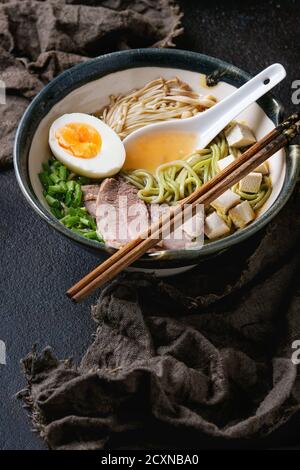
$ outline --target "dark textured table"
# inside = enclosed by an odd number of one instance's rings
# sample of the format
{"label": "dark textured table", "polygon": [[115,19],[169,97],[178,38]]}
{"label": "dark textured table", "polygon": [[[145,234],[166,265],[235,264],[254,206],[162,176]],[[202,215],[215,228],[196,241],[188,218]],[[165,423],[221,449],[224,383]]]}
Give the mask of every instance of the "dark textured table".
{"label": "dark textured table", "polygon": [[[37,435],[30,431],[31,426],[25,411],[13,395],[26,383],[20,371],[20,361],[36,342],[40,348],[50,344],[59,357],[73,356],[78,361],[91,340],[94,326],[89,314],[89,306],[95,299],[91,298],[79,305],[74,305],[63,294],[73,281],[77,280],[91,267],[96,264],[96,257],[80,249],[49,228],[28,206],[18,188],[12,170],[0,174],[0,254],[1,272],[0,297],[0,339],[5,341],[7,349],[7,366],[0,366],[0,449],[43,449],[43,444]],[[253,73],[274,62],[280,62],[287,68],[288,78],[275,92],[285,105],[287,111],[293,110],[291,82],[300,78],[299,61],[300,28],[300,4],[296,1],[243,1],[241,6],[234,6],[237,2],[189,0],[181,0],[184,16],[185,35],[176,42],[178,47],[197,51],[221,58]]]}

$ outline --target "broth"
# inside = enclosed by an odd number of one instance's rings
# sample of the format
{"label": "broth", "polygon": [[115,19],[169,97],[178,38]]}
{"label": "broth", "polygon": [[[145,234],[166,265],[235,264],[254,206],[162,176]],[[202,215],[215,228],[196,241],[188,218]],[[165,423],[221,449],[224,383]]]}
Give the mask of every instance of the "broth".
{"label": "broth", "polygon": [[150,137],[145,135],[135,139],[132,143],[128,143],[126,147],[126,158],[124,168],[128,170],[142,168],[154,174],[159,165],[176,160],[181,160],[186,156],[192,153],[196,147],[197,135],[193,133],[181,132],[162,132],[158,133],[154,133]]}

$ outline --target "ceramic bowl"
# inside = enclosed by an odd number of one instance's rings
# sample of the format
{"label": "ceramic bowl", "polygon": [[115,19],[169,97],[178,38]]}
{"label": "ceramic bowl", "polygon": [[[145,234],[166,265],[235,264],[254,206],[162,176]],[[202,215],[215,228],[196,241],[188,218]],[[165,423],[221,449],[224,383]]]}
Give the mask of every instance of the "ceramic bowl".
{"label": "ceramic bowl", "polygon": [[[158,77],[170,78],[176,76],[185,81],[195,90],[204,94],[212,93],[219,100],[233,92],[235,88],[240,86],[252,77],[234,66],[215,58],[196,53],[178,50],[150,49],[138,49],[110,54],[96,58],[67,70],[49,83],[34,99],[24,114],[17,130],[14,152],[14,162],[17,178],[22,191],[33,209],[52,227],[71,240],[90,250],[96,251],[104,256],[112,253],[112,249],[103,244],[83,238],[64,227],[50,212],[44,199],[41,185],[38,178],[42,162],[49,158],[48,133],[50,125],[56,118],[65,113],[77,112],[94,113],[107,104],[111,94],[123,94],[143,85],[149,81]],[[152,270],[161,269],[160,273],[170,274],[181,271],[250,237],[268,223],[286,203],[293,190],[298,174],[300,158],[298,148],[292,152],[288,149],[282,150],[272,157],[269,161],[273,187],[272,193],[255,222],[225,238],[210,242],[196,250],[166,250],[145,255],[135,266]],[[272,95],[268,94],[241,114],[238,119],[247,121],[259,139],[281,121],[282,106]],[[203,75],[221,76],[221,81],[215,86],[207,88]]]}

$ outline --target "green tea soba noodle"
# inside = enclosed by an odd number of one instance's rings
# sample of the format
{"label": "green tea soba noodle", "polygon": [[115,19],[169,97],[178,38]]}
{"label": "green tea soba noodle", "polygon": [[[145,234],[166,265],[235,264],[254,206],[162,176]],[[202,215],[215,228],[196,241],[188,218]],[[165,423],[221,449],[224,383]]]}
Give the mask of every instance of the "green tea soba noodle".
{"label": "green tea soba noodle", "polygon": [[214,140],[208,148],[194,152],[186,158],[182,160],[178,160],[160,165],[157,169],[155,176],[144,170],[137,170],[123,171],[122,174],[126,180],[136,186],[139,190],[138,194],[141,199],[148,203],[165,203],[174,204],[190,194],[217,174],[218,170],[217,164],[218,160],[228,155],[228,146],[225,138],[222,134]]}
{"label": "green tea soba noodle", "polygon": [[[175,204],[180,200],[188,196],[202,185],[210,180],[219,172],[217,164],[217,161],[229,155],[229,148],[225,136],[222,132],[206,149],[200,150],[194,152],[183,160],[178,160],[161,165],[157,168],[155,176],[148,171],[141,169],[126,171],[121,171],[124,178],[139,189],[138,194],[141,199],[148,203],[164,203]],[[255,211],[264,205],[270,194],[272,189],[271,179],[264,175],[260,189],[257,193],[251,194],[240,191],[238,183],[231,188],[240,196],[242,200],[247,200]]]}

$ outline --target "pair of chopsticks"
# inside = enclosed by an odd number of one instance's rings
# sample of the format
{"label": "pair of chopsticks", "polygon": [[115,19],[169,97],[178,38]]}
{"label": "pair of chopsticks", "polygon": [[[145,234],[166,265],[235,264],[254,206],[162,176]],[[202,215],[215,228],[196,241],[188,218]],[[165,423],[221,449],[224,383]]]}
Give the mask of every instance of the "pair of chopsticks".
{"label": "pair of chopsticks", "polygon": [[293,138],[300,134],[300,113],[295,113],[252,146],[231,164],[213,178],[175,206],[167,216],[161,216],[158,222],[150,226],[145,233],[125,245],[101,264],[83,278],[67,291],[67,295],[73,300],[78,302],[92,293],[95,289],[100,287],[105,283],[110,280],[133,263],[162,239],[162,233],[168,233],[174,230],[182,220],[182,214],[185,204],[190,204],[193,212],[198,204],[208,205],[228,189],[283,147],[290,143]]}

